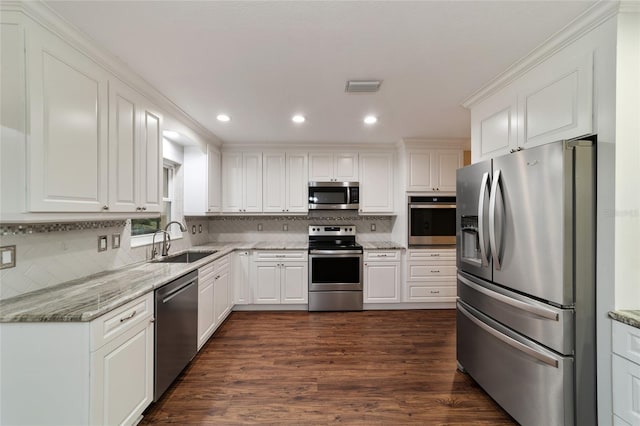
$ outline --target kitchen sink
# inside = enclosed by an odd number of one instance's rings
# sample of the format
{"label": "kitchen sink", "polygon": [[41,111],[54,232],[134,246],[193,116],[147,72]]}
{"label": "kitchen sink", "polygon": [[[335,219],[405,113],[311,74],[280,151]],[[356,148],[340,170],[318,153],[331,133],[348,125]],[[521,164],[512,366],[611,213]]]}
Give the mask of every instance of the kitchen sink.
{"label": "kitchen sink", "polygon": [[179,254],[168,256],[157,260],[154,262],[163,263],[191,263],[218,252],[218,250],[212,250],[208,251],[187,251]]}

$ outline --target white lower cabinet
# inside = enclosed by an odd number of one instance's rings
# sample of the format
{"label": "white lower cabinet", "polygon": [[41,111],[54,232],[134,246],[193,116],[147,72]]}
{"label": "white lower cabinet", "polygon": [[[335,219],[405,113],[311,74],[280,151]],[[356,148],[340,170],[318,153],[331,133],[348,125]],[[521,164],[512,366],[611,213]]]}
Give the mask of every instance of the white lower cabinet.
{"label": "white lower cabinet", "polygon": [[612,321],[612,347],[613,351],[612,362],[613,402],[614,424],[619,425],[640,425],[640,329],[616,321]]}
{"label": "white lower cabinet", "polygon": [[251,283],[253,287],[253,304],[308,304],[308,274],[307,253],[303,251],[262,251],[258,250],[253,253],[251,268]]}
{"label": "white lower cabinet", "polygon": [[234,305],[244,305],[252,303],[253,298],[251,294],[249,276],[249,265],[250,255],[249,251],[241,251],[237,252],[234,252],[232,256],[232,286],[234,290]]}
{"label": "white lower cabinet", "polygon": [[154,345],[154,293],[150,292],[90,322],[39,323],[0,323],[2,371],[0,386],[5,391],[0,394],[0,424],[15,425],[51,424],[132,425],[139,421],[143,412],[153,399]]}
{"label": "white lower cabinet", "polygon": [[400,250],[387,250],[383,251],[377,250],[365,250],[364,255],[365,260],[364,265],[364,286],[363,303],[396,303],[400,302],[401,265],[400,260]]}
{"label": "white lower cabinet", "polygon": [[410,249],[407,253],[406,270],[407,278],[405,282],[405,302],[443,302],[454,303],[457,295],[456,280],[456,255],[455,248],[444,248],[442,249]]}
{"label": "white lower cabinet", "polygon": [[198,271],[198,350],[203,346],[227,317],[234,305],[233,292],[230,270],[230,255],[228,255],[201,267]]}

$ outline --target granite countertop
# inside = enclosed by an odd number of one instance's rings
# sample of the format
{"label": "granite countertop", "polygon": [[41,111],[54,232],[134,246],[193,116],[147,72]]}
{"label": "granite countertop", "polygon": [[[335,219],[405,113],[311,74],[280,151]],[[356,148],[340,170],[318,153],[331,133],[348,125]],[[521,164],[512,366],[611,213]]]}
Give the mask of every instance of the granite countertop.
{"label": "granite countertop", "polygon": [[[309,247],[307,241],[299,242],[246,242],[209,244],[190,248],[189,251],[200,251],[217,250],[216,253],[191,263],[172,263],[142,262],[112,271],[107,271],[67,282],[47,288],[0,301],[0,322],[85,322],[90,321],[185,274],[197,269],[236,250],[291,250],[296,249],[305,250]],[[180,251],[170,255],[180,254]]]}
{"label": "granite countertop", "polygon": [[609,312],[609,317],[615,320],[631,326],[636,328],[640,328],[640,310],[617,310]]}
{"label": "granite countertop", "polygon": [[363,247],[363,248],[367,250],[384,250],[401,249],[405,249],[404,245],[391,241],[368,241],[364,242],[360,241],[359,242]]}

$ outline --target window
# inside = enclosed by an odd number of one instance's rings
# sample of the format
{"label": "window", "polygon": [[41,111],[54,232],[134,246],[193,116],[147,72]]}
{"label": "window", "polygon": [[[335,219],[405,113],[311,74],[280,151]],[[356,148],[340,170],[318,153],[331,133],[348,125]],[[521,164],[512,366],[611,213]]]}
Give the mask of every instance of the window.
{"label": "window", "polygon": [[[162,209],[160,217],[139,219],[132,219],[131,226],[132,246],[136,246],[150,244],[152,240],[152,235],[156,232],[165,228],[166,224],[172,221],[175,216],[173,211],[174,209],[174,181],[176,166],[168,162],[164,163],[162,177]],[[180,238],[182,235],[171,235],[172,238]]]}

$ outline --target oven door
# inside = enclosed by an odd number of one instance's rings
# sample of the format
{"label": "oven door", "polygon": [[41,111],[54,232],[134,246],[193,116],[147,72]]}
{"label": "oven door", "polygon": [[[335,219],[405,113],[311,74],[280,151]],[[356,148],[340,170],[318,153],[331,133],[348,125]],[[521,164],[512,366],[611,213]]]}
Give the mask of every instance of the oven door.
{"label": "oven door", "polygon": [[456,204],[428,204],[409,204],[409,245],[456,245]]}
{"label": "oven door", "polygon": [[311,250],[309,256],[309,292],[328,291],[355,291],[362,290],[363,286],[362,281],[362,252],[353,250]]}

